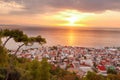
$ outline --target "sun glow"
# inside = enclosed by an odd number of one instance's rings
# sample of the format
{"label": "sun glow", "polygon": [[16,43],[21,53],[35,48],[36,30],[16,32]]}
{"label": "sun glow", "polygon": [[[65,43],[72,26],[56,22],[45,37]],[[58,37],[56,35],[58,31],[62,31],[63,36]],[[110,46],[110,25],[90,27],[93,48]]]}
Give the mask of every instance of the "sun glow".
{"label": "sun glow", "polygon": [[75,25],[75,23],[79,20],[78,17],[74,16],[72,16],[68,18],[65,20],[69,20],[68,21],[71,26]]}
{"label": "sun glow", "polygon": [[87,25],[82,22],[84,22],[86,18],[89,14],[85,13],[84,14],[76,10],[64,10],[66,11],[61,11],[57,14],[59,15],[56,15],[56,18],[60,20],[62,21],[60,22],[64,22],[57,25],[61,26],[75,26],[73,27],[78,26],[85,26]]}
{"label": "sun glow", "polygon": [[[36,17],[33,17],[37,20],[33,20],[38,23],[36,24],[41,24],[42,26],[46,25],[44,26],[52,26],[57,27],[55,26],[60,27],[82,27],[89,26],[85,23],[90,19],[88,18],[92,16],[90,15],[95,15],[91,13],[92,14],[88,13],[83,13],[79,11],[75,10],[63,10],[53,13],[48,13],[50,14],[47,13],[43,15],[37,14],[36,13]],[[38,21],[43,21],[41,23]],[[28,22],[27,20],[26,22]]]}

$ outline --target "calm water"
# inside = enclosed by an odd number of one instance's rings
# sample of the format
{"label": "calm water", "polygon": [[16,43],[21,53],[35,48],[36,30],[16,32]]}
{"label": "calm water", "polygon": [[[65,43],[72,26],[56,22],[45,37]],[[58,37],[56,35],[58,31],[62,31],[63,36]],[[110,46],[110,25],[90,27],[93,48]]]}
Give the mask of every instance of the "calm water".
{"label": "calm water", "polygon": [[[40,35],[45,38],[46,38],[47,44],[45,45],[51,46],[56,45],[60,45],[75,46],[90,47],[99,47],[114,46],[120,46],[120,30],[116,29],[118,30],[106,30],[100,29],[102,30],[96,29],[85,30],[79,29],[55,29],[41,28],[39,29],[32,28],[28,29],[23,29],[24,32],[30,36],[35,36]],[[14,44],[15,44],[12,40],[8,43],[7,47],[11,48],[15,47],[13,48],[16,48]]]}

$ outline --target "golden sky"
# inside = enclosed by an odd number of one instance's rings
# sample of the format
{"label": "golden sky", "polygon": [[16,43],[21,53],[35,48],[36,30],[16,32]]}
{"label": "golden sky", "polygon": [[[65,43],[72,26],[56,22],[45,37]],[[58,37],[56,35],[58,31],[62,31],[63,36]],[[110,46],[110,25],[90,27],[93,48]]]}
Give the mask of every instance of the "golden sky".
{"label": "golden sky", "polygon": [[0,0],[0,24],[8,24],[27,25],[43,26],[62,27],[100,27],[105,27],[120,28],[120,0],[83,0],[68,0],[70,1],[64,0],[43,0],[45,1],[41,0]]}

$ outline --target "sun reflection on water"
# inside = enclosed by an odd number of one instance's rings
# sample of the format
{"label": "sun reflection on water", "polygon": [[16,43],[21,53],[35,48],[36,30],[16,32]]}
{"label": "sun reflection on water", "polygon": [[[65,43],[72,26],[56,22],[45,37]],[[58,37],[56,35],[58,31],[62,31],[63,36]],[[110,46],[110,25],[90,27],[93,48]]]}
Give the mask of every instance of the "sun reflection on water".
{"label": "sun reflection on water", "polygon": [[73,46],[75,42],[75,35],[73,30],[70,30],[68,33],[68,44],[71,46]]}

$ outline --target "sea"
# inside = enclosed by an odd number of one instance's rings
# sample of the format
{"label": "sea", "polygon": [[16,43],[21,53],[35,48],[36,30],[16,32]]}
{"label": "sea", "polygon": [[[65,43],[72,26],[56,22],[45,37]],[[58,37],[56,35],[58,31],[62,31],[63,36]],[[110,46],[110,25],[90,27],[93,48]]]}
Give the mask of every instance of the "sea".
{"label": "sea", "polygon": [[[115,29],[117,28],[106,28],[108,29],[104,28],[76,28],[72,27],[71,29],[71,27],[63,28],[55,28],[39,27],[17,27],[17,29],[23,30],[23,32],[29,36],[36,36],[40,35],[44,38],[46,39],[47,43],[41,46],[55,46],[59,45],[64,46],[71,46],[76,47],[74,46],[83,47],[91,47],[95,48],[112,47],[120,47],[120,30],[119,28]],[[9,49],[15,49],[22,43],[15,43],[14,40],[11,39],[7,44],[6,47]],[[36,44],[31,47],[40,47],[40,45]],[[12,29],[16,29],[16,27],[12,28],[11,27],[7,27],[7,28]],[[25,46],[24,48],[28,48],[28,45],[27,47]],[[5,37],[4,39],[1,40],[5,41]],[[1,27],[4,28],[6,27]]]}

